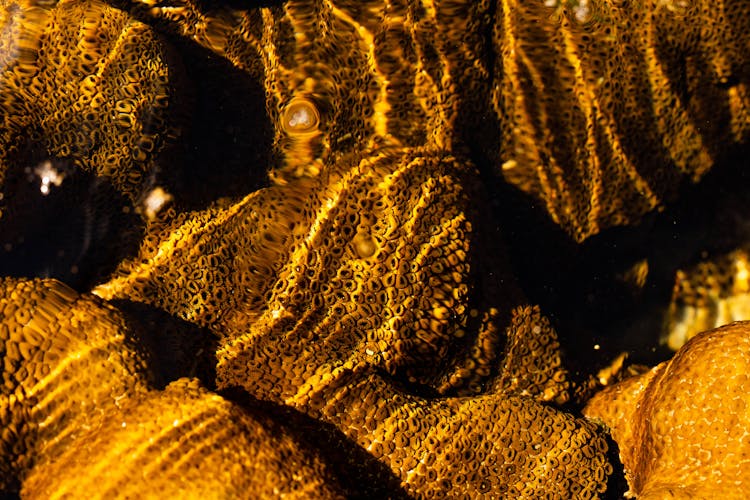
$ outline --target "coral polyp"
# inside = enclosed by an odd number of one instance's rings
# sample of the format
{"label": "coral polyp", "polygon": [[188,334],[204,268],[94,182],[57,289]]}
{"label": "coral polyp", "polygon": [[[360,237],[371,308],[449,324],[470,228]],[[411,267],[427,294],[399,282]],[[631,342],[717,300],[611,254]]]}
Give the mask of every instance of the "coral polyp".
{"label": "coral polyp", "polygon": [[317,130],[320,123],[320,116],[317,108],[313,102],[306,98],[294,98],[286,107],[282,116],[282,120],[281,125],[285,132],[292,134],[301,134],[313,132]]}

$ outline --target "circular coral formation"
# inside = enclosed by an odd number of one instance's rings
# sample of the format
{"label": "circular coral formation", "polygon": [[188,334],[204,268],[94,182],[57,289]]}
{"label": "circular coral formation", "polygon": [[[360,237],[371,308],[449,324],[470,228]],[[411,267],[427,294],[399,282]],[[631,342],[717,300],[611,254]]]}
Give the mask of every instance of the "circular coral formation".
{"label": "circular coral formation", "polygon": [[632,496],[639,498],[689,497],[694,498],[738,498],[750,495],[750,444],[746,438],[750,422],[750,394],[748,380],[750,369],[750,322],[738,322],[697,335],[688,342],[668,361],[641,375],[627,379],[598,393],[584,408],[584,416],[608,425],[618,446]]}
{"label": "circular coral formation", "polygon": [[286,105],[282,117],[282,125],[283,130],[290,134],[303,134],[312,132],[317,130],[320,120],[320,116],[314,103],[308,99],[302,98],[295,98]]}

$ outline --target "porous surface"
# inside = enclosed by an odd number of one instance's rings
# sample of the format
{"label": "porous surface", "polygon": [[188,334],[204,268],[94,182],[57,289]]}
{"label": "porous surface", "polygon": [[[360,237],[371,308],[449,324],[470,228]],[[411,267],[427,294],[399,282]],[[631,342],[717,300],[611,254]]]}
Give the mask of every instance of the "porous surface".
{"label": "porous surface", "polygon": [[618,446],[630,489],[630,495],[639,498],[743,498],[750,492],[750,450],[745,436],[749,424],[747,407],[750,403],[747,372],[750,367],[750,323],[738,322],[694,336],[670,360],[658,365],[648,372],[621,382],[605,389],[591,399],[583,411],[585,416],[608,425]]}
{"label": "porous surface", "polygon": [[[219,380],[234,380],[252,393],[277,394],[282,401],[293,396],[325,364],[329,370],[346,361],[370,365],[415,384],[428,385],[440,393],[476,394],[496,371],[509,313],[508,306],[523,301],[503,263],[481,252],[490,235],[468,205],[476,172],[441,152],[414,150],[388,150],[375,157],[353,158],[312,178],[303,177],[261,190],[228,207],[178,215],[167,223],[153,222],[138,258],[123,263],[110,281],[95,288],[97,294],[108,299],[123,298],[150,303],[197,324],[211,328],[225,339],[220,350]],[[492,271],[508,280],[503,290],[483,276]],[[289,371],[290,376],[274,374],[269,366]]]}
{"label": "porous surface", "polygon": [[[145,186],[168,198],[157,174],[170,174],[164,152],[179,133],[179,66],[159,32],[204,56],[207,49],[265,90],[266,115],[246,118],[270,122],[274,153],[267,184],[238,199],[215,197],[200,207],[183,198],[147,211],[141,247],[88,294],[79,295],[55,281],[6,280],[8,317],[2,323],[10,342],[38,323],[36,344],[71,336],[76,361],[60,365],[71,386],[52,392],[48,404],[66,407],[61,416],[34,401],[29,410],[7,396],[3,439],[9,491],[82,494],[87,488],[121,496],[244,493],[335,495],[341,491],[315,447],[297,441],[293,431],[261,412],[261,403],[286,407],[342,434],[347,449],[360,451],[397,479],[394,495],[586,498],[605,494],[613,469],[602,427],[559,409],[577,389],[553,324],[519,289],[502,243],[507,234],[493,215],[504,200],[491,199],[486,190],[500,176],[541,203],[549,218],[579,243],[611,226],[633,223],[674,195],[683,181],[697,181],[720,160],[724,149],[745,144],[750,128],[748,105],[748,3],[738,0],[710,3],[524,2],[436,0],[432,2],[328,1],[297,0],[242,7],[230,2],[163,1],[0,2],[0,82],[6,90],[0,102],[0,176],[34,161],[64,159],[107,180],[139,206]],[[150,307],[201,328],[216,340],[215,394],[184,378],[158,388],[146,345],[113,305]],[[29,376],[23,341],[3,356],[8,389]],[[49,310],[74,322],[42,324],[31,312]],[[60,440],[52,461],[36,429]],[[43,377],[57,373],[54,359],[38,364]],[[89,474],[93,462],[118,465],[110,471]],[[93,362],[87,355],[91,339],[102,343]],[[66,409],[79,393],[91,406]],[[87,46],[91,33],[105,40],[93,50]],[[720,469],[730,483],[738,466]],[[623,456],[638,452],[622,439]],[[348,468],[373,467],[365,458]],[[91,389],[91,373],[105,381]]]}
{"label": "porous surface", "polygon": [[[218,350],[217,381],[219,388],[242,387],[255,397],[288,405],[332,424],[393,470],[408,491],[420,496],[501,493],[536,496],[541,493],[592,495],[601,492],[611,469],[606,457],[607,444],[597,430],[562,412],[543,406],[540,401],[568,401],[569,384],[554,330],[537,309],[525,305],[501,262],[484,260],[480,243],[488,244],[481,220],[468,206],[474,172],[451,157],[423,150],[392,151],[362,160],[341,171],[342,163],[311,179],[304,176],[259,191],[228,207],[176,217],[169,225],[154,221],[139,258],[124,262],[111,281],[96,288],[95,293],[107,299],[127,297],[163,308],[179,317],[201,324],[223,336]],[[489,272],[506,278],[503,290],[481,278]],[[520,306],[501,314],[498,307],[515,303]],[[421,398],[419,394],[453,396],[436,400]]]}
{"label": "porous surface", "polygon": [[288,168],[298,174],[316,169],[315,160],[333,164],[341,151],[394,144],[408,146],[430,144],[455,150],[468,147],[474,155],[491,164],[499,176],[539,200],[551,219],[579,242],[609,227],[637,223],[643,215],[673,199],[683,184],[696,181],[750,137],[750,76],[746,60],[750,47],[747,1],[739,0],[680,2],[654,0],[631,6],[612,1],[455,2],[451,1],[393,3],[295,0],[265,9],[201,9],[197,3],[178,1],[145,10],[144,2],[115,2],[140,11],[222,55],[266,83],[269,116],[274,123],[293,98],[308,97],[322,109],[319,131],[297,139],[280,131],[276,140],[283,150],[291,143],[303,147],[284,152]]}
{"label": "porous surface", "polygon": [[91,295],[80,295],[55,280],[5,280],[1,281],[0,308],[5,319],[0,329],[0,350],[3,360],[0,417],[3,428],[0,461],[1,488],[13,490],[15,480],[22,483],[21,493],[26,499],[68,495],[104,498],[135,496],[157,498],[180,496],[219,498],[287,495],[300,498],[341,497],[335,480],[319,457],[301,447],[293,432],[256,409],[246,411],[205,390],[195,379],[179,379],[160,391],[153,387],[149,357],[120,313]]}
{"label": "porous surface", "polygon": [[750,265],[747,248],[743,247],[733,251],[710,256],[684,269],[677,270],[671,300],[662,335],[672,349],[677,350],[691,338],[699,333],[731,322],[750,318]]}
{"label": "porous surface", "polygon": [[[179,79],[179,67],[161,37],[146,25],[135,20],[126,13],[98,1],[74,1],[44,2],[3,0],[0,5],[0,88],[4,89],[0,107],[0,183],[9,175],[9,169],[33,169],[48,160],[67,162],[73,167],[96,173],[133,201],[141,201],[143,190],[153,184],[158,156],[176,137],[181,116],[179,92],[173,84]],[[3,183],[6,202],[15,194]]]}
{"label": "porous surface", "polygon": [[743,0],[677,2],[656,0],[629,4],[610,0],[554,1],[499,1],[494,28],[494,45],[497,56],[492,101],[500,119],[500,158],[504,178],[543,202],[550,217],[579,242],[609,226],[637,223],[642,216],[673,198],[682,183],[698,180],[736,144],[747,143],[750,131],[750,75],[747,64],[750,42],[748,19],[750,5]]}

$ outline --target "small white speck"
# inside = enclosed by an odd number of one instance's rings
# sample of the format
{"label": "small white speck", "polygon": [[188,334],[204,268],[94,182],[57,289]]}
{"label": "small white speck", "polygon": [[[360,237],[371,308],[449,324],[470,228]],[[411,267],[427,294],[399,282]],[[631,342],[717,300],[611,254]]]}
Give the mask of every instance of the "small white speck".
{"label": "small white speck", "polygon": [[505,171],[511,170],[517,167],[518,165],[517,161],[515,160],[508,160],[502,164],[502,170]]}
{"label": "small white speck", "polygon": [[577,21],[583,23],[589,20],[590,14],[590,8],[588,4],[588,0],[579,0],[578,4],[573,8],[574,14]]}
{"label": "small white speck", "polygon": [[143,202],[144,210],[147,217],[151,220],[153,220],[161,209],[169,202],[173,200],[173,196],[160,187],[157,187],[151,190]]}
{"label": "small white speck", "polygon": [[40,192],[45,196],[50,193],[50,185],[60,186],[66,174],[55,169],[50,160],[46,160],[35,167],[33,173],[41,179]]}

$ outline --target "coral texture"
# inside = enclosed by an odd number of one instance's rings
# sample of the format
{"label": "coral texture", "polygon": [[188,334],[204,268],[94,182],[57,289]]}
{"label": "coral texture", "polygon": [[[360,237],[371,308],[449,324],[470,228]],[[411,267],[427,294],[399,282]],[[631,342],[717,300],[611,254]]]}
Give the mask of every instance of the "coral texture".
{"label": "coral texture", "polygon": [[[740,325],[695,338],[671,361],[642,377],[605,390],[588,406],[595,423],[560,409],[579,391],[553,323],[521,291],[502,240],[513,237],[498,222],[490,190],[499,177],[540,204],[550,220],[579,243],[613,226],[634,224],[675,196],[683,183],[697,182],[750,135],[750,3],[743,0],[680,2],[653,0],[632,5],[613,1],[474,1],[292,0],[251,5],[185,0],[0,0],[0,202],[12,208],[1,216],[13,222],[19,202],[13,198],[25,175],[41,179],[40,197],[64,185],[62,163],[112,185],[138,214],[138,247],[92,288],[78,293],[58,281],[5,278],[1,281],[0,364],[0,488],[28,495],[171,496],[368,496],[378,479],[351,487],[350,472],[395,480],[390,495],[584,498],[604,495],[614,470],[601,421],[613,430],[635,494],[705,493],[686,467],[701,471],[704,445],[727,458],[715,466],[717,490],[734,493],[744,470],[741,445],[729,446],[744,433],[745,336]],[[269,126],[273,162],[252,167],[268,173],[266,183],[237,199],[216,196],[201,204],[170,191],[182,174],[171,153],[175,145],[191,146],[187,73],[210,55],[263,90],[265,114],[244,117]],[[309,420],[343,448],[338,459],[269,407]],[[143,328],[157,312],[173,323],[192,325],[206,338],[176,341],[169,331]],[[674,427],[661,409],[691,417],[716,410],[729,431],[710,420]],[[187,355],[212,366],[201,382],[187,377]],[[720,359],[731,361],[727,378],[718,375]]]}
{"label": "coral texture", "polygon": [[81,295],[55,280],[15,280],[6,278],[1,281],[0,304],[4,319],[0,333],[0,350],[3,360],[0,420],[3,430],[0,446],[0,488],[12,489],[14,481],[21,481],[23,497],[40,498],[53,496],[140,497],[207,497],[245,496],[250,492],[260,496],[288,495],[302,498],[341,497],[334,478],[314,452],[300,445],[293,431],[255,409],[242,409],[203,389],[196,379],[178,379],[162,390],[157,390],[148,354],[139,338],[120,313],[92,295]]}
{"label": "coral texture", "polygon": [[583,412],[587,417],[604,422],[610,429],[619,447],[631,495],[640,498],[744,498],[750,491],[750,450],[745,435],[750,423],[747,409],[750,402],[747,373],[750,366],[750,323],[738,322],[697,335],[684,345],[672,359],[639,376],[629,378],[602,391],[589,401]]}

